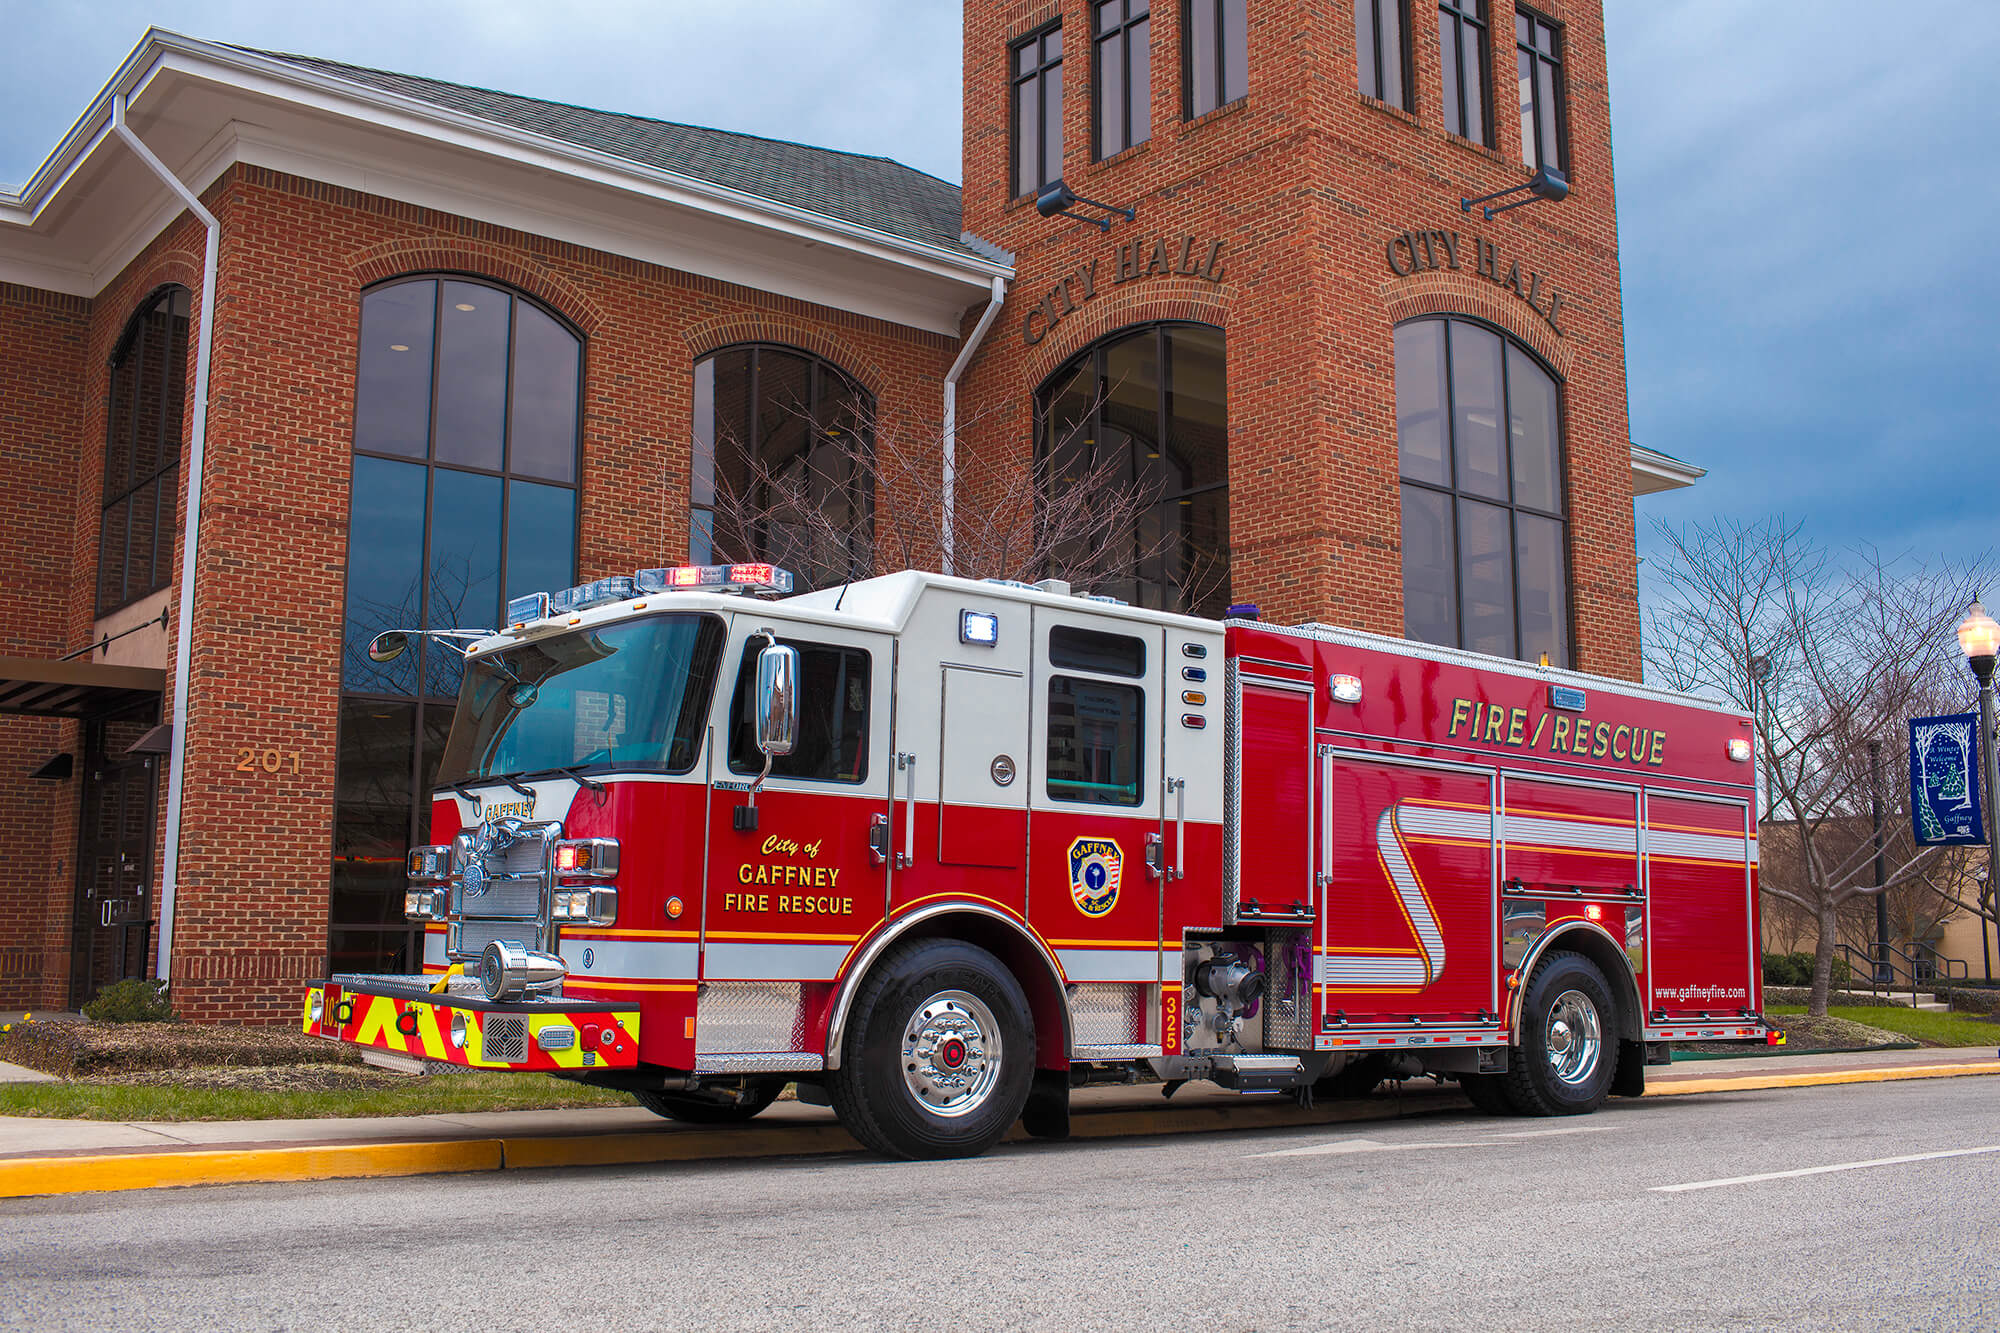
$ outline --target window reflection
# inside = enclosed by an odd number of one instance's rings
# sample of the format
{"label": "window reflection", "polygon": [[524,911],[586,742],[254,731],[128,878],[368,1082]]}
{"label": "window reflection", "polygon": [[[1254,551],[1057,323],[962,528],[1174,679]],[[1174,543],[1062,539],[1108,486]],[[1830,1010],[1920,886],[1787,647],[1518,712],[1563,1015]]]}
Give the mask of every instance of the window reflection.
{"label": "window reflection", "polygon": [[[1045,520],[1084,530],[1068,539],[1052,535],[1051,575],[1081,581],[1097,591],[1149,607],[1218,616],[1229,604],[1227,410],[1223,333],[1205,326],[1172,323],[1117,334],[1086,351],[1047,380],[1038,394],[1038,465],[1046,471]],[[1111,493],[1119,530],[1106,534],[1072,518],[1094,490]]]}
{"label": "window reflection", "polygon": [[507,290],[465,279],[415,278],[372,289],[362,298],[354,409],[354,438],[329,939],[332,967],[345,971],[409,970],[417,966],[420,935],[402,918],[402,853],[427,829],[431,786],[448,732],[461,670],[457,653],[421,639],[392,663],[375,663],[367,655],[368,641],[387,628],[496,626],[504,597],[575,583],[582,344],[551,314]]}
{"label": "window reflection", "polygon": [[690,559],[695,562],[768,561],[791,570],[801,591],[866,575],[873,562],[872,400],[845,372],[828,362],[788,348],[760,345],[725,349],[696,363],[694,437],[690,492]]}
{"label": "window reflection", "polygon": [[151,295],[129,321],[112,359],[104,457],[96,611],[100,615],[151,594],[169,583],[178,515],[178,472],[185,401],[190,298],[186,288],[168,287]]}
{"label": "window reflection", "polygon": [[1567,666],[1571,657],[1558,395],[1555,380],[1525,349],[1487,328],[1462,319],[1425,319],[1404,324],[1395,331],[1398,429],[1401,464],[1405,633],[1409,638],[1489,653]]}

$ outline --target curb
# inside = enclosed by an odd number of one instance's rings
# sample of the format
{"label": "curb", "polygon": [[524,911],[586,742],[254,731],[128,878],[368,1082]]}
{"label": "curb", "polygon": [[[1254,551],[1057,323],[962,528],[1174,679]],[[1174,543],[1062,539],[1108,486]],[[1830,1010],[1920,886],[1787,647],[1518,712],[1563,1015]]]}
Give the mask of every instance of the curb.
{"label": "curb", "polygon": [[[811,1124],[655,1133],[349,1144],[228,1150],[207,1149],[0,1159],[0,1199],[191,1186],[462,1173],[541,1168],[626,1165],[862,1152],[862,1146],[836,1124]],[[1469,1108],[1464,1096],[1455,1091],[1303,1111],[1290,1102],[1108,1110],[1073,1117],[1071,1138],[1080,1140],[1272,1128],[1303,1128],[1347,1122],[1401,1119]],[[1672,1080],[1648,1087],[1647,1097],[2000,1074],[2000,1060],[1964,1064]],[[1030,1137],[1017,1125],[1005,1141],[1025,1141]]]}

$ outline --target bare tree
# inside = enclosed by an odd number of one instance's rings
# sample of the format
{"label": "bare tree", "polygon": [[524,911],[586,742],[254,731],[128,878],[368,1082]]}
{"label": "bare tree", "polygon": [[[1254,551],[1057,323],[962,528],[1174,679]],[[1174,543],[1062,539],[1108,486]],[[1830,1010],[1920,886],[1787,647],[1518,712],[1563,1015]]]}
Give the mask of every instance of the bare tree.
{"label": "bare tree", "polygon": [[[1905,719],[1963,707],[1967,679],[1952,630],[1992,568],[1987,556],[1968,563],[1891,558],[1868,546],[1834,552],[1806,536],[1803,525],[1779,517],[1745,525],[1727,520],[1675,527],[1655,522],[1662,555],[1649,564],[1654,584],[1644,622],[1643,652],[1649,681],[1731,702],[1755,720],[1761,763],[1764,894],[1803,912],[1813,923],[1816,959],[1808,1012],[1824,1015],[1843,910],[1872,894],[1942,876],[1944,855],[1914,843],[1909,816]],[[1881,742],[1885,876],[1878,886],[1868,825],[1871,771],[1867,745]]]}
{"label": "bare tree", "polygon": [[821,587],[903,569],[937,568],[966,577],[1032,581],[1057,577],[1085,590],[1128,591],[1147,564],[1164,560],[1171,580],[1198,606],[1223,582],[1227,552],[1203,547],[1160,499],[1167,489],[1165,473],[1133,477],[1118,457],[1093,458],[1082,424],[1069,429],[1049,449],[1033,451],[968,446],[974,438],[993,445],[1007,438],[995,411],[960,421],[951,496],[943,488],[944,431],[935,419],[868,411],[832,423],[816,422],[798,409],[808,428],[779,451],[753,449],[726,435],[699,464],[713,476],[713,554],[718,561],[762,560],[793,569],[808,586]]}

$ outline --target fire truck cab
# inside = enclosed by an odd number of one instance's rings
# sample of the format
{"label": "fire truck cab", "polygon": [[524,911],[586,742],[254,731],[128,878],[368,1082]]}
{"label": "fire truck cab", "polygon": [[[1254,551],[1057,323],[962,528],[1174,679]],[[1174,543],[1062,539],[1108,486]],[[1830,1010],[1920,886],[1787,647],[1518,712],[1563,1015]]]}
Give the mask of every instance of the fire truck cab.
{"label": "fire truck cab", "polygon": [[1241,1092],[1310,1096],[1424,1074],[1457,1080],[1481,1109],[1537,1115],[1590,1112],[1610,1094],[1635,1095],[1674,1039],[1770,1040],[1760,1009],[1750,720],[1700,701],[1621,682],[1325,626],[1201,620],[1038,585],[904,572],[792,597],[784,570],[738,565],[654,570],[512,602],[505,627],[472,638],[432,810],[433,843],[410,852],[407,911],[426,926],[421,975],[335,976],[308,988],[303,1024],[322,1036],[481,1068],[537,1070],[629,1091],[659,1114],[712,1123],[750,1118],[791,1082],[875,1150],[909,1158],[976,1154],[1021,1121],[1036,1135],[1065,1134],[1070,1089],[1094,1081],[1206,1079]]}

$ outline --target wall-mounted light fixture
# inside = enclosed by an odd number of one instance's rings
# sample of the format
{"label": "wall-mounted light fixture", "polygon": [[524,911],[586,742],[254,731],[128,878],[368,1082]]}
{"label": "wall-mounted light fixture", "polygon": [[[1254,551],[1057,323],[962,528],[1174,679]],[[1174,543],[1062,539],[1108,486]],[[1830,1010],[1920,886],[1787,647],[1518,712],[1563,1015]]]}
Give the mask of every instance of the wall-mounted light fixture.
{"label": "wall-mounted light fixture", "polygon": [[1036,209],[1044,218],[1062,214],[1082,225],[1094,226],[1101,231],[1109,231],[1111,224],[1109,218],[1087,218],[1071,216],[1069,211],[1073,205],[1081,203],[1114,215],[1122,216],[1128,222],[1136,219],[1136,209],[1122,208],[1078,196],[1060,178],[1040,192],[1036,201]]}
{"label": "wall-mounted light fixture", "polygon": [[[1499,213],[1544,199],[1558,202],[1566,197],[1568,190],[1566,175],[1560,170],[1545,165],[1539,168],[1528,182],[1478,198],[1461,198],[1461,210],[1469,213],[1476,206],[1485,205],[1482,216],[1489,222]],[[1526,190],[1532,197],[1496,207],[1489,201]]]}

